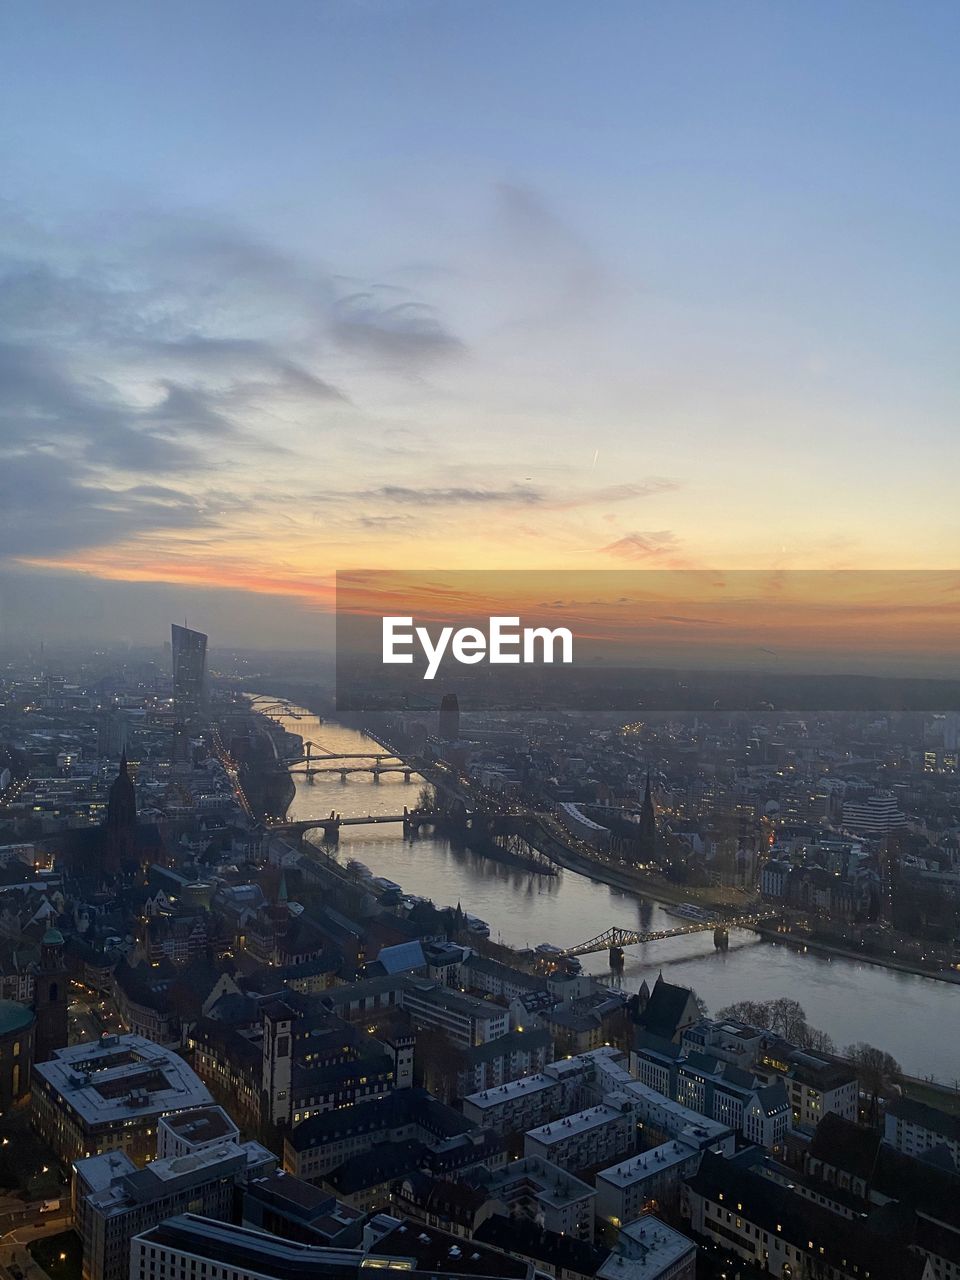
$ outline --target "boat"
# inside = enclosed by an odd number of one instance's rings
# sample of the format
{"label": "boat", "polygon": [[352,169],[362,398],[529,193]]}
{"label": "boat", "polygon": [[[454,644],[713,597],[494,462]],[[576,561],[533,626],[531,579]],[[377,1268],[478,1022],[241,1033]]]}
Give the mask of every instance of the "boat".
{"label": "boat", "polygon": [[373,880],[373,875],[369,868],[361,862],[356,860],[350,860],[346,865],[347,870],[358,878],[368,880]]}
{"label": "boat", "polygon": [[666,906],[662,909],[670,916],[685,920],[691,923],[707,923],[712,917],[701,907],[691,903],[685,903],[672,906]]}
{"label": "boat", "polygon": [[479,918],[469,914],[464,915],[466,927],[469,931],[488,938],[490,934],[490,927],[486,922]]}
{"label": "boat", "polygon": [[402,886],[396,882],[384,877],[373,877],[372,882],[372,887],[380,891],[381,895],[385,898],[390,898],[399,901],[402,895]]}

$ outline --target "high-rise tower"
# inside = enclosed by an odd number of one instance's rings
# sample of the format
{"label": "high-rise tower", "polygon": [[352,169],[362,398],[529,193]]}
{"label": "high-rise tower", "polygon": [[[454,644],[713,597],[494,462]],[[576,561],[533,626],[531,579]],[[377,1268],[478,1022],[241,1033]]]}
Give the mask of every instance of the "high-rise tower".
{"label": "high-rise tower", "polygon": [[457,741],[460,736],[460,712],[457,694],[451,693],[443,695],[440,707],[438,721],[438,736],[445,741]]}
{"label": "high-rise tower", "polygon": [[208,637],[203,633],[173,623],[172,628],[172,654],[174,706],[178,721],[183,724],[197,721],[204,711],[206,698],[206,654]]}

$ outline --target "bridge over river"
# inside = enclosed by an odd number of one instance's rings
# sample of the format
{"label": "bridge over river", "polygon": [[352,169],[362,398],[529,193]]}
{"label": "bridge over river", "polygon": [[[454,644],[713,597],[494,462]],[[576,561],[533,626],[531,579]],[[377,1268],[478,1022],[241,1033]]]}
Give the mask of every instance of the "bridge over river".
{"label": "bridge over river", "polygon": [[302,836],[309,830],[322,830],[326,838],[335,841],[342,827],[350,827],[402,823],[405,831],[418,831],[420,826],[432,824],[435,817],[427,812],[411,810],[405,805],[401,813],[360,815],[344,817],[333,809],[328,816],[313,819],[293,820],[267,820],[265,827],[268,834],[288,834]]}
{"label": "bridge over river", "polygon": [[564,957],[575,957],[609,950],[611,967],[618,968],[623,964],[623,951],[625,947],[664,940],[713,930],[719,946],[719,937],[725,937],[728,931],[735,928],[750,929],[777,917],[777,912],[766,911],[733,917],[719,916],[710,919],[696,920],[672,929],[647,931],[633,931],[614,926],[593,938],[570,947],[557,950],[556,955]]}
{"label": "bridge over river", "polygon": [[400,774],[409,782],[416,770],[401,758],[390,752],[358,752],[346,753],[330,750],[312,741],[305,741],[304,754],[288,758],[283,763],[291,775],[303,775],[311,782],[318,776],[326,774],[338,774],[344,782],[350,774],[370,773],[377,782],[382,775],[393,773]]}

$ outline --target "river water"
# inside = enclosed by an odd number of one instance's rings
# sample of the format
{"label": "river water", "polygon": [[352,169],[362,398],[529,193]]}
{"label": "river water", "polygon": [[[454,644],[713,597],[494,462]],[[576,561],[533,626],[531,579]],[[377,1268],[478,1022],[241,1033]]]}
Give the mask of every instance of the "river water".
{"label": "river water", "polygon": [[[651,984],[661,969],[666,979],[693,987],[713,1012],[738,999],[797,998],[811,1023],[829,1033],[840,1047],[861,1039],[890,1051],[908,1073],[955,1085],[960,1077],[960,1048],[955,1034],[960,1023],[960,986],[846,960],[803,954],[741,932],[731,934],[729,952],[716,952],[710,932],[627,948],[621,983],[633,992],[645,977]],[[359,859],[374,873],[400,883],[406,893],[431,898],[438,906],[457,905],[488,922],[492,938],[519,948],[546,942],[569,947],[598,935],[615,924],[629,930],[668,929],[680,923],[656,903],[593,881],[575,872],[560,870],[557,876],[534,875],[452,845],[448,839],[426,832],[405,840],[401,825],[343,828],[338,846],[328,846],[342,862]],[[344,816],[399,813],[415,804],[423,780],[388,774],[376,781],[367,773],[352,774],[344,781],[335,773],[310,780],[295,776],[296,793],[287,812],[291,819],[325,816],[333,810]],[[316,744],[315,754],[381,751],[371,739],[353,730],[305,712],[282,720],[287,729]],[[608,978],[607,952],[582,957],[584,970]]]}

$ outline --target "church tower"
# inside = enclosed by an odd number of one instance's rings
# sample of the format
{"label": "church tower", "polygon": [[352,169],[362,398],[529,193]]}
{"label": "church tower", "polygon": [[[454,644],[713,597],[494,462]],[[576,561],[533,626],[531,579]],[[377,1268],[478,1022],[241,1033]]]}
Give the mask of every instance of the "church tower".
{"label": "church tower", "polygon": [[125,750],[121,757],[119,774],[110,787],[105,824],[106,833],[105,870],[118,871],[122,864],[135,858],[136,854],[134,837],[137,823],[137,810],[135,788],[129,772]]}
{"label": "church tower", "polygon": [[43,936],[40,949],[40,961],[35,975],[34,990],[34,1010],[36,1018],[34,1060],[41,1063],[52,1057],[54,1050],[65,1047],[68,1043],[68,1010],[69,994],[64,952],[64,938],[57,928],[50,928]]}
{"label": "church tower", "polygon": [[645,791],[641,809],[638,827],[639,861],[646,862],[655,859],[659,851],[659,843],[656,814],[652,796],[650,774],[648,769],[646,777]]}

